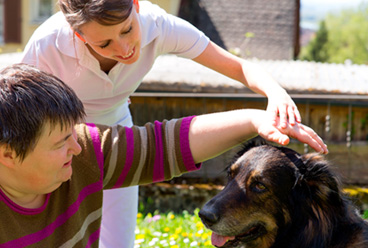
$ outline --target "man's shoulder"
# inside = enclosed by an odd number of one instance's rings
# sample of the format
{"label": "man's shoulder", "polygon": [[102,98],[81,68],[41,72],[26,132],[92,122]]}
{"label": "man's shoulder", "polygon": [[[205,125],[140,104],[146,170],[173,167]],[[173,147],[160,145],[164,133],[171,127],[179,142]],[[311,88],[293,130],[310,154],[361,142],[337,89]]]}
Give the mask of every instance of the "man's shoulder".
{"label": "man's shoulder", "polygon": [[145,21],[157,21],[163,18],[168,15],[167,14],[166,11],[159,6],[148,1],[141,1],[139,2],[140,6],[139,14],[142,20],[143,19]]}

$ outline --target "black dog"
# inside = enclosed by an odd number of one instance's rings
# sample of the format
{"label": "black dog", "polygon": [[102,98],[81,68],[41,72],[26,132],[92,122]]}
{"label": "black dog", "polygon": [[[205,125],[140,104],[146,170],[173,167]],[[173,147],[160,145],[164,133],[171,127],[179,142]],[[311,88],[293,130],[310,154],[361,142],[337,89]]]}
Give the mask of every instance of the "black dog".
{"label": "black dog", "polygon": [[330,169],[327,162],[321,155],[315,154],[301,155],[291,149],[266,145],[254,147],[247,147],[241,151],[238,158],[228,168],[228,182],[223,191],[205,204],[199,213],[201,219],[205,226],[213,231],[212,238],[212,244],[218,247],[266,248],[353,248],[368,248],[368,222],[361,218],[354,207],[346,198],[342,192],[338,178]]}

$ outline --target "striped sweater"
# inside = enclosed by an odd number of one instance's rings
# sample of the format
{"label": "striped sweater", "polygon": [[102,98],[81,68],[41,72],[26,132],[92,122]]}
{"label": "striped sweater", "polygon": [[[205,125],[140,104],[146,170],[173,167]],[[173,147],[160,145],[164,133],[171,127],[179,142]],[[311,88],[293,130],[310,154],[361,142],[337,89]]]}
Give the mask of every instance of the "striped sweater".
{"label": "striped sweater", "polygon": [[199,166],[194,164],[189,145],[188,133],[192,116],[181,119],[147,124],[143,127],[135,127],[130,128],[118,126],[108,127],[91,124],[85,124],[77,125],[78,141],[82,148],[82,152],[74,158],[72,163],[73,173],[71,180],[62,184],[58,189],[47,195],[44,205],[37,209],[29,209],[23,208],[13,202],[0,190],[0,198],[1,219],[0,234],[0,247],[94,247],[98,247],[100,228],[102,201],[102,190],[144,184],[166,180],[189,171],[197,170]]}

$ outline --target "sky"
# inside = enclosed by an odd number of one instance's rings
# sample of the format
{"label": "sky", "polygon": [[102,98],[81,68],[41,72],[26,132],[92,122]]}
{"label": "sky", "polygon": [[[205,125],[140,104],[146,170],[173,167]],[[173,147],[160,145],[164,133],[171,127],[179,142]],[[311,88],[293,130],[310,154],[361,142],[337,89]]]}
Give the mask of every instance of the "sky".
{"label": "sky", "polygon": [[337,8],[342,8],[349,7],[353,6],[353,7],[358,5],[362,2],[368,2],[368,0],[301,0],[302,7],[303,6],[311,5],[315,6],[319,6],[324,5],[322,6],[327,6],[332,9]]}

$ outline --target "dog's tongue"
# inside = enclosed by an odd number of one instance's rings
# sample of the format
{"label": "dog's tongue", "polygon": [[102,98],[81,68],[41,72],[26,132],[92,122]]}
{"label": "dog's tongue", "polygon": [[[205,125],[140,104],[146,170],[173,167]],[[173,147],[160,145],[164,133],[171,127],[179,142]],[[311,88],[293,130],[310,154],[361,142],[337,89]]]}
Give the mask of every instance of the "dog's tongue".
{"label": "dog's tongue", "polygon": [[213,231],[211,238],[212,245],[219,247],[222,247],[228,240],[232,240],[236,238],[233,236],[222,236],[214,232]]}

